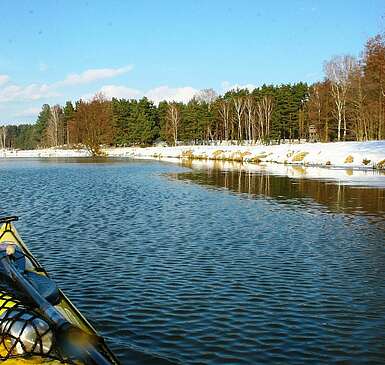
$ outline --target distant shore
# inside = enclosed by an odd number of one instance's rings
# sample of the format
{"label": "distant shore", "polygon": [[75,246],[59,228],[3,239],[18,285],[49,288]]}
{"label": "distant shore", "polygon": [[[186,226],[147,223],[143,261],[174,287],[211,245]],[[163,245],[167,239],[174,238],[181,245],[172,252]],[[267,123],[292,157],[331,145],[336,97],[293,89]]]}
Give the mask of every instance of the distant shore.
{"label": "distant shore", "polygon": [[[371,169],[385,169],[385,140],[380,141],[356,142],[313,143],[293,144],[240,146],[235,145],[227,146],[211,146],[207,145],[201,146],[153,147],[142,148],[138,147],[120,147],[103,149],[103,153],[109,157],[122,157],[144,159],[155,159],[170,158],[198,160],[211,160],[234,161],[257,164],[266,162],[284,164],[331,167]],[[33,150],[0,150],[0,158],[56,158],[91,157],[90,153],[85,149],[48,148]]]}

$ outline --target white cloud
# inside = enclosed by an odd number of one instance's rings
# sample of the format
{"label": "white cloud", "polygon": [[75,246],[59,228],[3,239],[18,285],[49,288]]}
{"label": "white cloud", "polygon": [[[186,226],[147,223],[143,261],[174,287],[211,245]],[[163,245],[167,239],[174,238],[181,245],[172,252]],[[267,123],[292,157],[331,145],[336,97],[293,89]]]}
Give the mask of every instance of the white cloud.
{"label": "white cloud", "polygon": [[114,85],[105,85],[99,90],[108,98],[123,98],[128,99],[139,98],[143,95],[141,91],[136,89],[130,88],[124,86]]}
{"label": "white cloud", "polygon": [[36,107],[30,107],[32,108],[28,108],[19,112],[14,115],[16,117],[34,117],[38,115],[40,113],[41,109],[42,108]]}
{"label": "white cloud", "polygon": [[[132,69],[132,65],[128,65],[123,67],[117,68],[89,69],[79,74],[70,74],[63,80],[48,84],[33,84],[25,85],[7,84],[10,78],[6,75],[0,75],[0,102],[21,101],[36,100],[46,98],[59,96],[61,95],[57,90],[65,86],[74,86],[88,83],[121,75],[127,73]],[[48,66],[44,64],[40,64],[40,69],[43,70]],[[113,92],[107,88],[105,92]],[[121,94],[124,91],[120,90]]]}
{"label": "white cloud", "polygon": [[168,101],[183,102],[187,102],[191,100],[198,92],[198,90],[189,86],[185,87],[175,88],[171,88],[168,86],[162,86],[152,89],[145,93],[145,95],[148,99],[153,100],[157,105],[161,101],[165,100]]}
{"label": "white cloud", "polygon": [[[97,91],[104,94],[108,99],[117,98],[134,99],[138,99],[144,97],[144,96],[151,100],[156,104],[162,101],[188,102],[198,93],[198,90],[189,86],[177,88],[172,88],[165,85],[154,88],[147,91],[144,91],[123,86],[119,85],[106,85]],[[90,100],[96,94],[87,94],[81,98],[85,100]]]}
{"label": "white cloud", "polygon": [[26,86],[12,85],[6,85],[4,88],[0,89],[0,102],[8,102],[18,100],[16,101],[36,100],[49,97],[57,96],[61,95],[53,90],[51,86],[46,84],[31,84]]}
{"label": "white cloud", "polygon": [[238,84],[229,84],[231,83],[227,81],[223,81],[221,84],[222,90],[224,92],[231,91],[229,90],[244,89],[249,89],[247,90],[252,91],[259,86],[256,85],[254,84],[242,84],[244,85]]}
{"label": "white cloud", "polygon": [[6,84],[9,80],[10,79],[8,75],[2,74],[0,74],[0,86]]}
{"label": "white cloud", "polygon": [[123,67],[117,68],[90,69],[83,72],[79,74],[74,73],[69,75],[62,81],[56,83],[57,86],[76,85],[84,84],[100,80],[115,77],[127,73],[132,70],[133,66],[132,65],[128,65]]}

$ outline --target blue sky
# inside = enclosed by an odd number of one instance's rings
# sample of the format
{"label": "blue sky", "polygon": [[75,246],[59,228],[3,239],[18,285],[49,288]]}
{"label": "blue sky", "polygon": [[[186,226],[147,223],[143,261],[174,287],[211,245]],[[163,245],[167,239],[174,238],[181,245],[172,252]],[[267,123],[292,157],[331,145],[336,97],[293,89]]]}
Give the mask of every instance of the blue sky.
{"label": "blue sky", "polygon": [[88,98],[98,91],[103,91],[107,97],[140,97],[145,95],[157,102],[162,99],[175,100],[188,100],[198,89],[213,88],[220,93],[236,85],[254,86],[269,83],[275,84],[302,81],[312,82],[323,78],[322,67],[324,61],[337,54],[350,54],[358,56],[368,38],[385,30],[385,0],[273,0],[267,1],[249,0],[178,0],[129,1],[65,0],[0,0],[0,124],[9,123],[33,122],[42,104],[64,103],[81,97]]}

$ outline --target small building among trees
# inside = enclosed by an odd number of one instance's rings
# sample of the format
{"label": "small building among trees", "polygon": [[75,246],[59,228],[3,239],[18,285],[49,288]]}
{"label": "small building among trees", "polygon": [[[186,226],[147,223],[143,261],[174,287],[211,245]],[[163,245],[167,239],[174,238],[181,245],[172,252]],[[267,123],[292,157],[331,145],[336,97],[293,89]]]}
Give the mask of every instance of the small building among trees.
{"label": "small building among trees", "polygon": [[316,125],[309,125],[309,142],[319,142],[320,140],[318,132],[316,127],[314,126]]}

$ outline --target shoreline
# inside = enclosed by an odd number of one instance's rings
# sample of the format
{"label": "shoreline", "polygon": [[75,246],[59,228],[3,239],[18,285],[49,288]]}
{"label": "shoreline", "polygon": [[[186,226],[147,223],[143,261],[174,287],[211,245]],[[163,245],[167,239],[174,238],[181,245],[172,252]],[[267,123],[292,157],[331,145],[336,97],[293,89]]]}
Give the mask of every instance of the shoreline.
{"label": "shoreline", "polygon": [[[140,159],[154,159],[173,158],[181,160],[211,160],[240,162],[249,164],[270,163],[318,167],[368,169],[385,170],[385,140],[381,141],[359,142],[306,143],[298,144],[264,145],[242,146],[233,145],[227,146],[214,146],[206,145],[166,147],[116,147],[106,148],[102,150],[106,157],[114,157]],[[92,157],[89,151],[82,149],[47,148],[34,150],[0,150],[0,159],[25,158],[67,158]]]}

